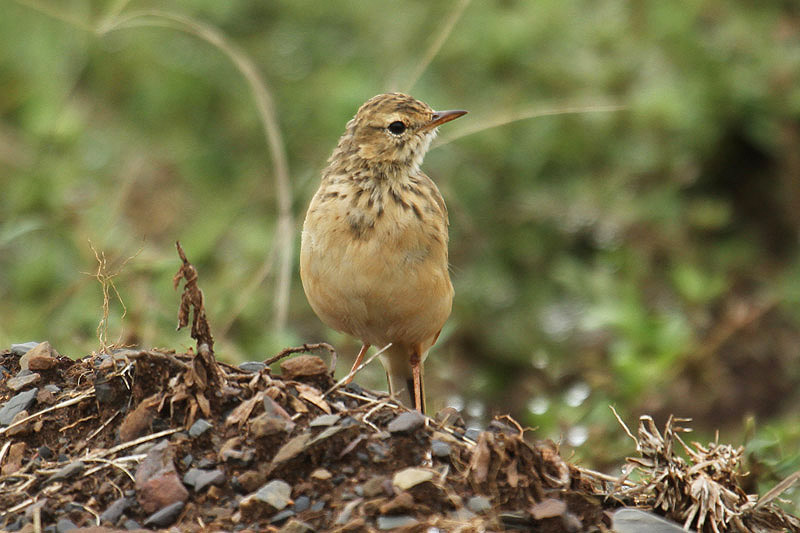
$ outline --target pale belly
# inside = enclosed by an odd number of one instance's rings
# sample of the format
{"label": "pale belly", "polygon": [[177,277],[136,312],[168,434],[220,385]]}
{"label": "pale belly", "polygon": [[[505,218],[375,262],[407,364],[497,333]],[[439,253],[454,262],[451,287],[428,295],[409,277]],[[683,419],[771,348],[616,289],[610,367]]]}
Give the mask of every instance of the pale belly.
{"label": "pale belly", "polygon": [[437,243],[429,241],[411,226],[401,231],[395,223],[384,231],[376,227],[368,239],[354,239],[345,227],[320,229],[314,220],[307,220],[303,233],[300,262],[303,286],[311,306],[323,322],[335,329],[353,336],[368,344],[382,346],[390,342],[407,346],[418,345],[424,350],[432,344],[451,311],[453,291],[448,272],[446,250],[437,250]]}

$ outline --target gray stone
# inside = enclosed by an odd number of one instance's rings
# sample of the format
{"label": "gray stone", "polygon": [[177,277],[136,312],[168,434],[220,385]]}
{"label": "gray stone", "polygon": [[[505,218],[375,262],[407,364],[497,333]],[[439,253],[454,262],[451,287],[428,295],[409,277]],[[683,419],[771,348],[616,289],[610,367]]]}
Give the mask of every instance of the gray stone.
{"label": "gray stone", "polygon": [[433,455],[440,458],[445,458],[450,456],[451,452],[451,447],[448,443],[438,440],[432,440],[431,445],[431,450]]}
{"label": "gray stone", "polygon": [[100,516],[101,523],[105,523],[115,525],[124,512],[133,504],[134,500],[130,498],[122,497],[114,501]]}
{"label": "gray stone", "polygon": [[291,486],[287,483],[281,480],[273,480],[260,488],[255,494],[255,498],[268,504],[278,511],[283,510],[290,502],[291,490]]}
{"label": "gray stone", "polygon": [[10,350],[14,355],[21,356],[42,343],[35,341],[23,343],[17,344],[11,344]]}
{"label": "gray stone", "polygon": [[285,509],[275,514],[270,520],[270,523],[275,524],[279,524],[292,517],[295,516],[295,512],[290,509]]}
{"label": "gray stone", "polygon": [[141,526],[135,520],[129,519],[123,523],[123,527],[127,530],[136,530],[141,529]]}
{"label": "gray stone", "polygon": [[387,426],[388,431],[391,433],[407,432],[412,431],[422,426],[425,421],[424,415],[417,411],[409,411],[402,413],[393,419]]}
{"label": "gray stone", "polygon": [[478,439],[481,432],[482,431],[478,428],[468,428],[465,432],[464,436],[468,439],[477,442]]}
{"label": "gray stone", "polygon": [[379,516],[377,520],[377,526],[379,530],[387,531],[405,527],[409,527],[418,524],[418,522],[414,517],[406,515],[396,515],[392,516]]}
{"label": "gray stone", "polygon": [[21,390],[27,386],[37,383],[41,378],[40,374],[27,371],[23,374],[22,372],[16,376],[7,380],[6,384],[9,389],[15,392]]}
{"label": "gray stone", "polygon": [[293,508],[296,513],[300,513],[303,512],[309,508],[311,504],[309,496],[301,495],[295,500]]}
{"label": "gray stone", "polygon": [[477,514],[485,512],[491,509],[491,501],[484,496],[478,495],[470,498],[467,502],[467,508],[471,511]]}
{"label": "gray stone", "polygon": [[0,426],[6,426],[12,423],[15,416],[20,412],[28,409],[34,402],[38,393],[38,388],[33,388],[28,390],[18,393],[7,401],[0,410]]}
{"label": "gray stone", "polygon": [[75,461],[63,467],[49,477],[48,481],[55,481],[68,479],[80,473],[85,469],[86,465],[83,461]]}
{"label": "gray stone", "polygon": [[60,519],[56,524],[55,530],[59,533],[66,533],[71,530],[77,529],[78,526],[75,523],[68,519]]}
{"label": "gray stone", "polygon": [[210,471],[202,470],[195,480],[194,489],[198,492],[211,485],[220,485],[224,483],[226,479],[225,473],[220,470],[216,469]]}
{"label": "gray stone", "polygon": [[680,525],[652,513],[637,509],[629,508],[622,508],[613,513],[612,523],[613,529],[618,533],[687,533]]}
{"label": "gray stone", "polygon": [[56,354],[47,340],[43,342],[38,344],[23,354],[20,358],[19,363],[21,369],[26,370],[28,369],[29,361],[33,358],[42,357],[51,358]]}
{"label": "gray stone", "polygon": [[193,423],[189,430],[189,434],[192,438],[196,438],[202,435],[214,426],[205,419],[200,418]]}
{"label": "gray stone", "polygon": [[266,368],[266,364],[262,362],[258,361],[247,361],[239,364],[239,369],[245,372],[250,373],[257,373]]}
{"label": "gray stone", "polygon": [[144,524],[145,526],[166,527],[174,523],[178,518],[184,507],[185,503],[183,502],[176,502],[167,506],[152,514],[145,520]]}

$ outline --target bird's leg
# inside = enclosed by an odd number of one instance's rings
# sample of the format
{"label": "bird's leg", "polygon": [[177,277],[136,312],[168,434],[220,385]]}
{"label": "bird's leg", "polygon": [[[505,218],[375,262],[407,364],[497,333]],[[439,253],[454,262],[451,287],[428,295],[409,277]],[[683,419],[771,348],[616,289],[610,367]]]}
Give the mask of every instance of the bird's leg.
{"label": "bird's leg", "polygon": [[416,347],[413,351],[410,357],[410,364],[412,369],[413,383],[413,387],[412,396],[415,408],[420,412],[424,414],[425,406],[421,356],[419,352],[419,347]]}
{"label": "bird's leg", "polygon": [[350,371],[350,377],[344,381],[345,384],[349,384],[353,379],[357,368],[361,363],[366,353],[371,346],[368,344],[363,344],[352,367]]}

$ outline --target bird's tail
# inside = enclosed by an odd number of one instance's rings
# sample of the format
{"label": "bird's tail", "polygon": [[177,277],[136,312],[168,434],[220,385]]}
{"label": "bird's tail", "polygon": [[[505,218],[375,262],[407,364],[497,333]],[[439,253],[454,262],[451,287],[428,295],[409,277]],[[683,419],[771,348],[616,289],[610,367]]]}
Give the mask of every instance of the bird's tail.
{"label": "bird's tail", "polygon": [[[390,394],[397,400],[411,409],[416,407],[416,400],[411,361],[414,352],[406,346],[400,345],[391,345],[380,357],[386,371]],[[420,359],[420,382],[421,394],[419,401],[421,411],[425,413],[425,398],[422,367],[422,362],[425,354],[421,354]]]}

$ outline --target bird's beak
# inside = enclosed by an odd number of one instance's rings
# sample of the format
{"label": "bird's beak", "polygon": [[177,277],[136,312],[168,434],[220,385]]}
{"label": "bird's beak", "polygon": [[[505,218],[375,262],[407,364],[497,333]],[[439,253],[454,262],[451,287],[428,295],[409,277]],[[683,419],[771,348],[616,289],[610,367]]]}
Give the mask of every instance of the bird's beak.
{"label": "bird's beak", "polygon": [[422,131],[427,131],[437,127],[440,125],[465,115],[468,112],[464,110],[447,110],[445,111],[434,111],[430,122],[422,127]]}

